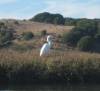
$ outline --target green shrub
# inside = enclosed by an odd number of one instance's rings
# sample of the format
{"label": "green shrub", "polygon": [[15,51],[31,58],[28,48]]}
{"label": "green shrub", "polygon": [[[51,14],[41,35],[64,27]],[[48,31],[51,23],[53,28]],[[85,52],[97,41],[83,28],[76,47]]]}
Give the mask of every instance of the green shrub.
{"label": "green shrub", "polygon": [[96,34],[95,37],[96,41],[99,42],[100,42],[100,34]]}
{"label": "green shrub", "polygon": [[77,27],[80,28],[85,35],[85,36],[89,35],[90,36],[94,36],[96,34],[97,30],[97,25],[95,21],[87,19],[82,19],[77,22]]}
{"label": "green shrub", "polygon": [[31,32],[25,32],[22,34],[22,38],[25,40],[29,40],[33,38],[34,36],[35,35]]}
{"label": "green shrub", "polygon": [[47,34],[47,30],[42,30],[41,32],[41,36],[45,36]]}
{"label": "green shrub", "polygon": [[64,40],[66,43],[71,45],[72,46],[76,46],[78,42],[82,37],[87,36],[93,36],[94,37],[97,32],[97,30],[96,23],[94,21],[86,19],[82,19],[84,20],[79,20],[76,25],[77,26],[73,28],[69,33],[65,34],[64,35]]}
{"label": "green shrub", "polygon": [[40,13],[35,16],[31,19],[30,18],[31,21],[42,22],[46,23],[59,24],[64,24],[64,17],[62,15],[58,14],[53,14],[46,12],[42,12],[44,13]]}
{"label": "green shrub", "polygon": [[94,36],[95,42],[94,40],[93,51],[95,52],[100,53],[100,34],[98,33]]}
{"label": "green shrub", "polygon": [[71,26],[76,25],[76,20],[72,18],[65,18],[64,26],[65,25]]}
{"label": "green shrub", "polygon": [[73,31],[72,29],[72,31],[68,33],[64,33],[63,36],[62,40],[63,39],[62,41],[67,44],[72,46],[76,46],[77,44],[77,43],[83,35],[82,34],[80,31],[74,31],[76,30]]}
{"label": "green shrub", "polygon": [[77,45],[78,49],[84,51],[90,51],[92,48],[94,40],[95,39],[90,36],[84,36],[86,37],[82,37],[79,41]]}
{"label": "green shrub", "polygon": [[16,19],[14,22],[14,24],[19,25],[19,23]]}
{"label": "green shrub", "polygon": [[0,23],[0,31],[7,31],[8,29],[8,27],[5,23],[1,22]]}
{"label": "green shrub", "polygon": [[6,45],[8,45],[11,41],[13,38],[13,33],[12,30],[14,29],[10,30],[6,24],[2,22],[0,22],[0,47]]}
{"label": "green shrub", "polygon": [[9,31],[1,31],[0,34],[0,46],[2,46],[10,42],[13,38],[13,33]]}

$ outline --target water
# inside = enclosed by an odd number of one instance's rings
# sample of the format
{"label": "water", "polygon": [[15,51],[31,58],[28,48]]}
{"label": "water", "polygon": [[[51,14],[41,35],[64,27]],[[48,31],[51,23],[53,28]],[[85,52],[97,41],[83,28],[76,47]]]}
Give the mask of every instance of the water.
{"label": "water", "polygon": [[0,91],[100,91],[100,85],[23,85],[25,86],[19,85],[21,86],[0,86]]}

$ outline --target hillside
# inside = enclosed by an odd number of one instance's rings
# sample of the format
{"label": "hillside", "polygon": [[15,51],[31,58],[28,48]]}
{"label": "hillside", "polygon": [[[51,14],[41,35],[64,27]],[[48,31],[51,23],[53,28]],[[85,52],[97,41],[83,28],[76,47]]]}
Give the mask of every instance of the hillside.
{"label": "hillside", "polygon": [[14,20],[10,20],[7,22],[10,27],[14,28],[15,31],[19,33],[26,32],[30,31],[34,33],[37,33],[43,30],[47,30],[48,33],[54,33],[61,34],[68,31],[69,32],[73,27],[74,26],[69,26],[59,25],[49,24],[36,22],[28,21],[18,21],[18,24],[16,24]]}
{"label": "hillside", "polygon": [[[3,26],[1,22],[1,30],[9,30],[14,32],[14,39],[13,43],[18,43],[29,42],[37,41],[38,42],[33,42],[37,44],[36,46],[42,45],[45,41],[46,40],[46,36],[49,34],[53,35],[55,39],[55,44],[57,44],[56,40],[57,41],[64,42],[66,43],[60,43],[64,45],[68,44],[66,45],[75,49],[78,48],[78,50],[92,52],[100,52],[100,47],[99,49],[100,41],[100,19],[88,19],[84,18],[80,19],[68,18],[64,17],[60,14],[53,14],[46,12],[38,14],[32,18],[28,20],[11,20],[13,19],[6,20],[2,20],[2,22],[4,22]],[[29,38],[30,37],[29,35],[35,36],[34,37],[32,40],[25,41],[23,39],[25,37],[26,39],[26,34]],[[7,27],[8,27],[8,29],[4,29]],[[10,34],[6,34],[4,35],[8,35]],[[23,41],[21,41],[19,40],[23,40]],[[43,34],[46,33],[45,35]],[[39,41],[42,40],[44,41]],[[3,39],[2,41],[4,41]],[[70,31],[71,30],[73,31]],[[58,38],[59,37],[61,38]]]}
{"label": "hillside", "polygon": [[[58,25],[43,23],[36,22],[25,20],[2,20],[2,22],[6,25],[7,25],[8,28],[12,29],[13,33],[14,32],[13,36],[14,38],[11,42],[11,44],[9,48],[12,50],[18,51],[31,50],[29,49],[35,50],[36,53],[36,49],[40,50],[40,49],[45,42],[46,42],[46,38],[48,34],[50,34],[54,36],[54,48],[57,49],[64,50],[64,49],[68,50],[67,49],[66,45],[65,45],[60,42],[62,42],[61,38],[58,37],[63,35],[62,34],[66,33],[64,32],[68,32],[75,26],[70,26]],[[34,38],[33,38],[30,40],[23,39],[23,33],[27,33],[30,32],[34,34]],[[45,36],[41,36],[41,32],[43,31],[46,30],[47,34]],[[39,56],[39,53],[38,54]]]}
{"label": "hillside", "polygon": [[[1,30],[0,35],[0,82],[3,83],[8,83],[6,82],[13,83],[25,83],[46,82],[60,82],[73,83],[82,82],[82,83],[89,82],[100,82],[100,54],[95,53],[81,52],[75,47],[68,46],[67,43],[62,42],[62,34],[67,34],[71,33],[73,35],[71,40],[77,39],[77,37],[81,34],[79,33],[84,33],[87,35],[93,33],[94,35],[94,27],[89,26],[95,23],[85,21],[83,25],[83,21],[78,24],[82,25],[80,28],[72,26],[57,25],[44,23],[40,23],[26,20],[20,21],[22,20],[3,20],[0,27]],[[53,36],[53,44],[50,55],[41,57],[39,56],[40,50],[42,46],[46,41],[46,38],[48,34],[52,34]],[[45,35],[42,30],[46,30],[47,32]],[[70,31],[74,29],[78,29],[73,31]],[[87,30],[87,26],[89,30],[88,32]],[[91,33],[90,29],[93,31]],[[3,30],[7,30],[8,31],[3,31]],[[13,37],[12,35],[13,32]],[[66,40],[66,35],[65,38]]]}

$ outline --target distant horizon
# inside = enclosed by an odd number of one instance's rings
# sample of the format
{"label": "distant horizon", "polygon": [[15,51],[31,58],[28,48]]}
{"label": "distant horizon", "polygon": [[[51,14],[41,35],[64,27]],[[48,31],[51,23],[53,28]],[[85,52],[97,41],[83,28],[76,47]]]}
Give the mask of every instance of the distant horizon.
{"label": "distant horizon", "polygon": [[2,0],[4,1],[0,1],[0,19],[17,19],[21,20],[25,19],[29,19],[36,15],[36,14],[44,12],[48,12],[53,13],[53,14],[58,13],[64,16],[64,17],[79,18],[97,19],[100,19],[100,11],[99,13],[100,5],[100,0],[83,0],[85,1],[79,0],[23,0],[25,1],[21,0]]}

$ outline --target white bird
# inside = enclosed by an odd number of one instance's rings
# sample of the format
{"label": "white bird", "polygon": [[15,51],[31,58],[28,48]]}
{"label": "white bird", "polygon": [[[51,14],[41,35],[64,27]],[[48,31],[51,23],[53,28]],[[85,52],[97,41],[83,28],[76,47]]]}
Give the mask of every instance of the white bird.
{"label": "white bird", "polygon": [[40,56],[47,55],[50,53],[50,49],[52,44],[52,36],[50,35],[48,36],[47,37],[47,43],[45,43],[42,47],[40,51]]}

